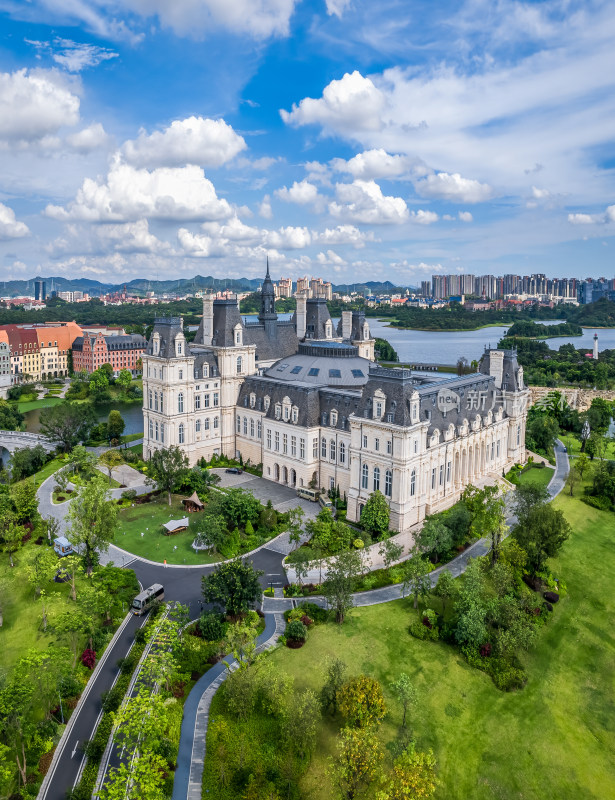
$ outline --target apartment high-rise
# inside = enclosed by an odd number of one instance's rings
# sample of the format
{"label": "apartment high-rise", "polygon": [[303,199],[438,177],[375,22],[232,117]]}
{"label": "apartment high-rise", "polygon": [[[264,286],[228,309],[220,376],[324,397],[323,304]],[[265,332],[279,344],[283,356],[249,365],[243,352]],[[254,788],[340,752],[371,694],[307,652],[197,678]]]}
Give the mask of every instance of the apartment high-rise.
{"label": "apartment high-rise", "polygon": [[36,279],[34,283],[35,287],[35,299],[38,301],[43,301],[47,298],[46,289],[46,283],[44,279]]}

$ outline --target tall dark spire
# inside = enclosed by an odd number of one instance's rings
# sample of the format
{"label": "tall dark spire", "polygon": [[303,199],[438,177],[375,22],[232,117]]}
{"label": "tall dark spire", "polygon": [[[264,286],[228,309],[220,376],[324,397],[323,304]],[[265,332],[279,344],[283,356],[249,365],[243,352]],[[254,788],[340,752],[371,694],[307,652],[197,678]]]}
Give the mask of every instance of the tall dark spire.
{"label": "tall dark spire", "polygon": [[277,332],[277,314],[275,310],[275,290],[270,276],[269,269],[268,256],[267,258],[266,275],[262,285],[261,294],[261,311],[259,315],[260,322],[264,324],[267,336],[271,338],[275,337]]}

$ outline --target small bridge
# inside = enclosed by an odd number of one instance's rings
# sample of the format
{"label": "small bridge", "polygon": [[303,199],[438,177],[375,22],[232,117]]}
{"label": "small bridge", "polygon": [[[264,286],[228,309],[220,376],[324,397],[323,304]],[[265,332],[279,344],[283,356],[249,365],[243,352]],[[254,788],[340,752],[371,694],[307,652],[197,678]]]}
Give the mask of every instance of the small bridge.
{"label": "small bridge", "polygon": [[14,452],[17,449],[28,447],[34,447],[37,445],[42,445],[48,453],[56,450],[56,445],[50,443],[48,439],[42,435],[26,432],[0,430],[0,450],[5,449],[10,453]]}

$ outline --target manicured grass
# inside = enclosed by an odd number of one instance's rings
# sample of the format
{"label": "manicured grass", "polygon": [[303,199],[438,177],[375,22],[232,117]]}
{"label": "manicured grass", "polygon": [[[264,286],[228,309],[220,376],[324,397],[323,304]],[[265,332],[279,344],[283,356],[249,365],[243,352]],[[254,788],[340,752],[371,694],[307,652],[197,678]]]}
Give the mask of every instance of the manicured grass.
{"label": "manicured grass", "polygon": [[[381,680],[389,712],[380,729],[383,742],[390,742],[397,734],[402,712],[390,693],[390,684],[402,671],[410,675],[420,695],[409,722],[419,750],[434,748],[440,784],[435,797],[445,800],[543,800],[548,797],[560,800],[585,800],[612,797],[615,784],[615,701],[612,688],[615,677],[615,639],[611,632],[615,609],[611,577],[615,568],[615,514],[598,511],[563,493],[553,503],[565,512],[574,532],[552,565],[555,575],[565,580],[569,593],[556,605],[552,620],[541,630],[536,648],[522,657],[529,679],[524,690],[505,694],[496,689],[488,676],[470,667],[453,648],[443,643],[420,642],[406,632],[414,613],[408,600],[356,609],[342,626],[331,624],[314,628],[302,650],[278,649],[269,656],[277,668],[293,676],[296,690],[308,687],[318,691],[323,684],[322,663],[327,655],[344,658],[351,674],[365,673]],[[320,729],[317,749],[301,785],[301,795],[316,800],[327,800],[334,795],[326,769],[328,756],[335,756],[335,735],[341,722],[326,717]],[[215,784],[210,776],[211,758],[208,752],[204,785],[215,795]],[[216,718],[223,707],[217,694],[209,716]]]}
{"label": "manicured grass", "polygon": [[137,440],[143,438],[143,432],[139,432],[141,433],[136,433],[124,435],[121,438],[122,443],[125,443]]}
{"label": "manicured grass", "polygon": [[[172,496],[172,507],[167,504],[166,494],[150,503],[129,507],[121,510],[118,516],[118,525],[114,542],[117,546],[139,556],[155,561],[162,562],[166,559],[168,563],[179,564],[200,564],[211,563],[221,559],[220,555],[210,556],[202,552],[196,554],[191,545],[202,524],[202,515],[198,513],[186,514],[180,496]],[[188,530],[172,535],[164,535],[162,525],[172,519],[179,519],[188,516],[189,520]]]}
{"label": "manicured grass", "polygon": [[550,482],[555,470],[549,467],[534,467],[529,469],[518,476],[517,485],[534,485],[546,487]]}
{"label": "manicured grass", "polygon": [[[581,442],[577,437],[570,433],[568,433],[559,437],[563,443],[567,448],[569,456],[576,457],[581,454]],[[607,458],[613,458],[615,455],[615,442],[607,441],[607,446],[605,456]]]}
{"label": "manicured grass", "polygon": [[18,410],[23,413],[36,409],[51,407],[63,402],[61,398],[55,397],[46,397],[34,400],[27,402],[18,402]]}
{"label": "manicured grass", "polygon": [[141,443],[137,445],[135,445],[129,446],[127,449],[132,451],[136,453],[141,457],[142,457],[143,451],[143,444]]}

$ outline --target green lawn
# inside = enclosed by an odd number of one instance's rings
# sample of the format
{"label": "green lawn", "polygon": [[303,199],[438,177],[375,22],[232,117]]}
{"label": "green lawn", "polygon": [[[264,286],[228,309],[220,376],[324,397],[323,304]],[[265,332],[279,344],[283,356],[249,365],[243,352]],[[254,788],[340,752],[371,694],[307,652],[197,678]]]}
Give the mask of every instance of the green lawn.
{"label": "green lawn", "polygon": [[[191,545],[201,525],[202,514],[197,513],[185,514],[180,497],[173,495],[172,506],[168,507],[166,495],[147,504],[137,505],[123,509],[119,514],[117,531],[114,542],[117,546],[134,554],[154,561],[178,564],[202,564],[220,560],[219,554],[213,557],[203,553],[195,553]],[[162,524],[172,519],[177,519],[189,516],[189,529],[174,535],[164,535]]]}
{"label": "green lawn", "polygon": [[[522,657],[530,680],[523,691],[500,693],[486,675],[470,667],[452,647],[442,643],[421,642],[410,637],[406,629],[414,613],[408,600],[354,610],[342,626],[330,624],[313,629],[305,646],[299,650],[280,648],[270,655],[277,668],[293,675],[296,689],[310,687],[318,691],[323,683],[322,662],[327,655],[339,656],[348,663],[350,674],[365,673],[382,681],[389,711],[380,730],[385,743],[395,738],[402,715],[388,688],[402,670],[410,675],[418,690],[420,699],[410,721],[419,749],[434,748],[440,785],[436,796],[442,800],[545,800],[586,800],[612,797],[615,784],[615,692],[615,637],[611,634],[615,608],[611,577],[615,568],[615,515],[593,509],[566,495],[559,495],[554,504],[565,512],[574,532],[553,564],[554,574],[566,581],[569,594],[556,606],[552,621],[543,628],[536,648]],[[334,794],[325,770],[329,756],[335,756],[334,737],[340,723],[327,718],[321,727],[318,746],[301,787],[301,796],[316,800],[329,800]],[[204,784],[216,796],[216,787],[210,773],[211,759],[208,752]],[[221,713],[220,693],[214,698],[210,718]]]}
{"label": "green lawn", "polygon": [[537,467],[533,467],[520,475],[517,480],[517,485],[528,485],[528,484],[546,487],[550,482],[555,470],[549,467],[545,467],[541,468]]}
{"label": "green lawn", "polygon": [[23,480],[32,480],[33,476],[39,487],[42,482],[59,469],[66,463],[63,457],[56,457],[50,461],[40,470],[28,478]]}
{"label": "green lawn", "polygon": [[55,397],[47,397],[38,399],[27,402],[18,402],[18,408],[19,412],[24,413],[36,409],[51,407],[63,402],[61,398]]}
{"label": "green lawn", "polygon": [[[569,455],[574,458],[580,454],[581,450],[581,442],[577,437],[570,433],[564,434],[559,437],[563,443],[567,448]],[[612,458],[615,456],[615,442],[607,441],[606,458]]]}

